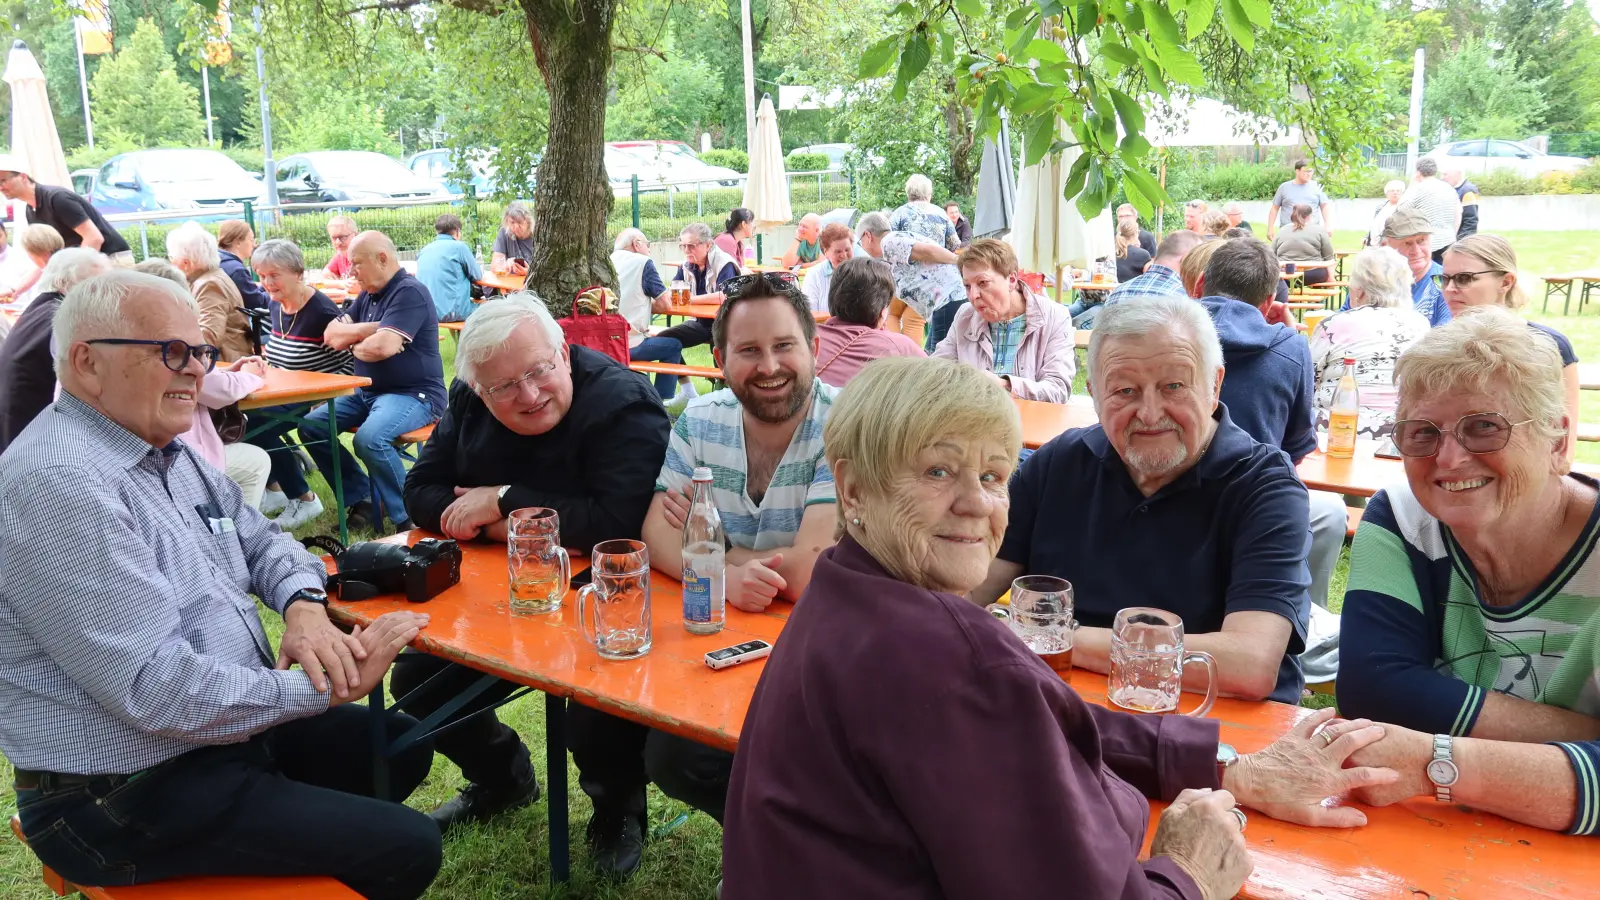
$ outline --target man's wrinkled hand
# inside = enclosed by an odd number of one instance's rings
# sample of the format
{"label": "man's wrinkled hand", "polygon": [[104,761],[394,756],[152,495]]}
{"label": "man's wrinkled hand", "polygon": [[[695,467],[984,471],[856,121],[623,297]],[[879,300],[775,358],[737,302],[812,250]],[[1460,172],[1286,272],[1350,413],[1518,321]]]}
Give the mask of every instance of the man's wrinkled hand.
{"label": "man's wrinkled hand", "polygon": [[280,647],[276,668],[286,669],[297,662],[307,674],[316,690],[320,692],[328,692],[330,679],[335,697],[344,698],[360,684],[359,662],[367,657],[368,651],[355,636],[344,633],[331,622],[324,607],[317,603],[302,601],[291,604],[284,612],[286,628]]}
{"label": "man's wrinkled hand", "polygon": [[786,581],[775,569],[782,564],[782,553],[767,558],[754,560],[741,565],[727,565],[725,577],[727,602],[743,611],[757,613],[764,611],[787,585]]}
{"label": "man's wrinkled hand", "polygon": [[358,626],[352,633],[368,653],[359,666],[360,674],[359,685],[348,697],[336,696],[330,699],[330,707],[362,699],[380,682],[397,655],[412,641],[429,622],[428,614],[405,611],[386,613],[374,621],[370,628],[363,630]]}
{"label": "man's wrinkled hand", "polygon": [[499,506],[499,486],[492,486],[469,488],[457,486],[454,490],[456,498],[445,510],[441,516],[441,530],[446,536],[461,541],[473,540],[480,535],[482,529],[504,519]]}
{"label": "man's wrinkled hand", "polygon": [[663,493],[663,500],[662,511],[669,525],[677,529],[682,529],[686,523],[691,509],[691,501],[687,493],[679,489],[669,489]]}

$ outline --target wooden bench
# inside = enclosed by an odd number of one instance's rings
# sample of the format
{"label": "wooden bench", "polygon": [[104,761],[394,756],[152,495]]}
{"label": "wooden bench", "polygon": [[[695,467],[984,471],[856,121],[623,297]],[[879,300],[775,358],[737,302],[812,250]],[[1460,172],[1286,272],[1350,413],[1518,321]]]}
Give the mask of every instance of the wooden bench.
{"label": "wooden bench", "polygon": [[1543,308],[1547,312],[1550,298],[1553,293],[1560,293],[1563,298],[1563,315],[1568,315],[1573,285],[1580,285],[1579,304],[1580,316],[1592,290],[1600,281],[1600,270],[1586,270],[1567,274],[1544,276],[1546,291]]}
{"label": "wooden bench", "polygon": [[1577,427],[1577,440],[1591,442],[1600,441],[1600,425],[1580,423]]}
{"label": "wooden bench", "polygon": [[444,322],[438,324],[441,329],[459,334],[464,328],[464,322]]}
{"label": "wooden bench", "polygon": [[665,374],[683,377],[696,377],[716,381],[725,380],[722,372],[718,368],[650,361],[632,361],[629,365],[632,370],[643,373],[652,374]]}
{"label": "wooden bench", "polygon": [[[190,878],[125,887],[93,887],[72,885],[47,866],[41,866],[45,886],[59,897],[77,893],[90,900],[259,900],[360,900],[360,895],[333,878],[312,876],[210,877]],[[18,817],[13,815],[10,820],[12,832],[23,845],[27,845]]]}

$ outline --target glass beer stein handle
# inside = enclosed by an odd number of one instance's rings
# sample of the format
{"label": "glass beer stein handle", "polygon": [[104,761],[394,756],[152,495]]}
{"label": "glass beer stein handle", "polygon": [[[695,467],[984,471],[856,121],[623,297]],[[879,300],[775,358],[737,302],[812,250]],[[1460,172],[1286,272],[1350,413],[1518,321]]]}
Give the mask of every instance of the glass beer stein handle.
{"label": "glass beer stein handle", "polygon": [[[591,628],[590,619],[590,613],[587,607],[588,596],[597,589],[594,584],[585,585],[578,591],[577,600],[577,615],[580,632],[586,641],[592,645],[598,647],[598,641],[597,628]],[[597,607],[594,612],[598,613]]]}
{"label": "glass beer stein handle", "polygon": [[1011,618],[1011,607],[1007,604],[997,602],[987,605],[985,608],[990,614],[1000,619],[1009,621]]}
{"label": "glass beer stein handle", "polygon": [[1218,687],[1218,678],[1216,665],[1212,656],[1208,653],[1200,651],[1192,651],[1184,654],[1181,661],[1180,668],[1186,668],[1190,663],[1201,662],[1205,664],[1208,674],[1205,698],[1197,708],[1182,714],[1192,717],[1204,717],[1212,708],[1217,697]]}
{"label": "glass beer stein handle", "polygon": [[560,585],[558,597],[565,595],[571,583],[570,556],[565,548],[558,546],[554,548],[554,553],[560,557]]}

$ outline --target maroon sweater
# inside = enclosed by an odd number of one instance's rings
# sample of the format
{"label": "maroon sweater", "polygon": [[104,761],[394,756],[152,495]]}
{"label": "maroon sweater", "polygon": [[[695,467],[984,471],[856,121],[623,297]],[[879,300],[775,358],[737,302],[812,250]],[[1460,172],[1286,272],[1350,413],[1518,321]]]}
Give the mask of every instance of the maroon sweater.
{"label": "maroon sweater", "polygon": [[1216,788],[1216,721],[1114,712],[1085,702],[988,612],[962,598],[912,587],[891,577],[861,546],[847,537],[822,555],[761,676],[744,724],[728,795],[724,840],[724,900],[996,898],[1200,898],[1196,884],[1169,859],[1137,860],[1150,815],[1145,795],[1170,800],[1183,788]]}

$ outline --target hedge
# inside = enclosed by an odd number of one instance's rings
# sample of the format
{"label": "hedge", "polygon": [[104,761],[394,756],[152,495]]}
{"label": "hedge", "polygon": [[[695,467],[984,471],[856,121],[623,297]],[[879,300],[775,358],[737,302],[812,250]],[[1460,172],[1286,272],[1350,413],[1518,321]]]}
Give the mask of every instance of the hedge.
{"label": "hedge", "polygon": [[827,155],[822,153],[808,153],[794,152],[788,156],[786,164],[787,170],[793,172],[811,172],[828,170],[832,162]]}
{"label": "hedge", "polygon": [[709,165],[726,167],[741,173],[748,173],[749,165],[748,155],[746,151],[735,149],[713,149],[700,153],[700,159]]}

